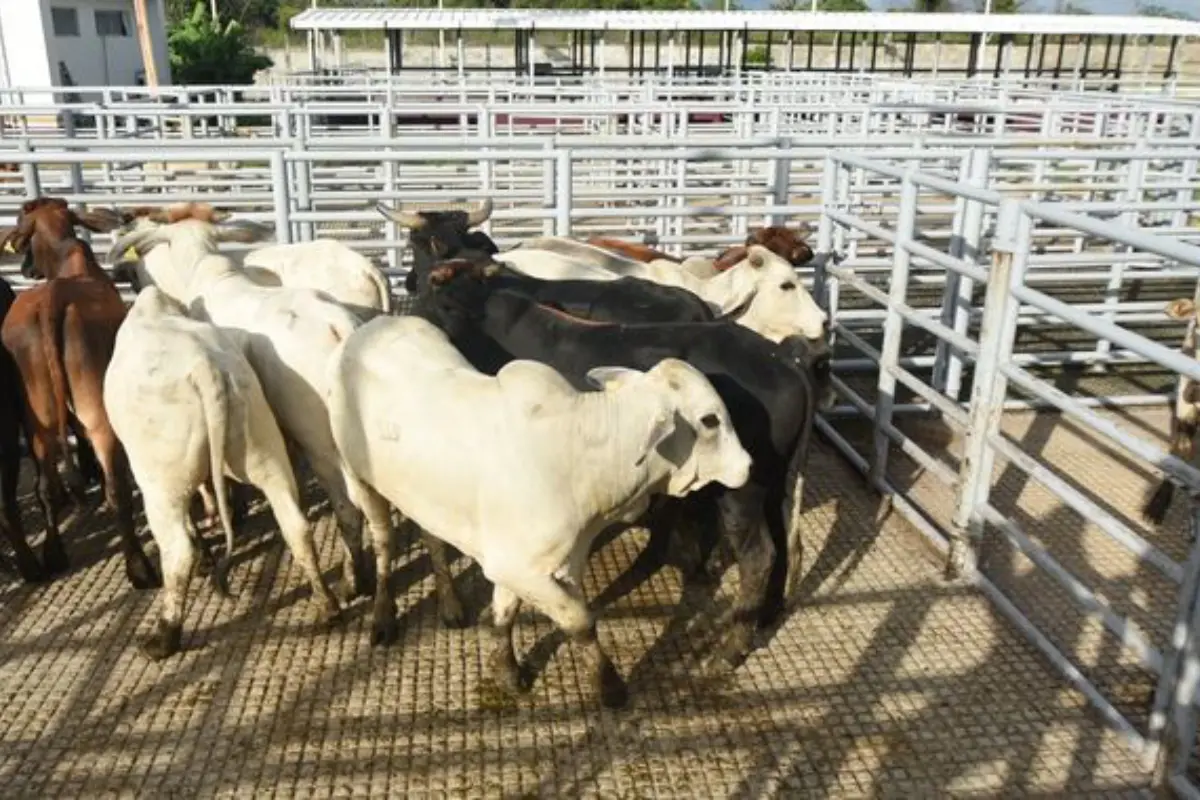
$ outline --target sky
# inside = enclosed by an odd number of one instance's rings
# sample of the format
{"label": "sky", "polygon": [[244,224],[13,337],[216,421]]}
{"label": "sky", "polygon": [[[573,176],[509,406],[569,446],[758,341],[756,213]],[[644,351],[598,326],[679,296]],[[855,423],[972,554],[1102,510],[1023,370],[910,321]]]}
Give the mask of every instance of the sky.
{"label": "sky", "polygon": [[[1129,14],[1136,13],[1138,0],[1073,0],[1073,4],[1097,14]],[[1200,0],[1152,0],[1159,5],[1188,14],[1193,17],[1200,19]],[[868,0],[874,9],[883,10],[891,7],[911,5],[911,0]],[[1053,10],[1056,4],[1054,0],[1026,0],[1026,5],[1031,8],[1044,11]],[[747,8],[769,7],[771,0],[744,0]]]}

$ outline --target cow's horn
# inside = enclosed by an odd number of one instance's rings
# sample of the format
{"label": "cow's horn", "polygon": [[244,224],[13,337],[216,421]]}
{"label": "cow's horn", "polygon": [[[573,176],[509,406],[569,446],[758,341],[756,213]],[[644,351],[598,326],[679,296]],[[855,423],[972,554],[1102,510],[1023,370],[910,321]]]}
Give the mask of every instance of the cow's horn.
{"label": "cow's horn", "polygon": [[468,224],[473,227],[481,224],[489,218],[493,210],[493,202],[491,198],[486,198],[479,207],[468,214]]}
{"label": "cow's horn", "polygon": [[381,202],[377,202],[376,207],[377,211],[386,217],[404,226],[414,230],[423,227],[426,221],[425,217],[419,213],[406,212],[398,209],[394,209],[387,206]]}

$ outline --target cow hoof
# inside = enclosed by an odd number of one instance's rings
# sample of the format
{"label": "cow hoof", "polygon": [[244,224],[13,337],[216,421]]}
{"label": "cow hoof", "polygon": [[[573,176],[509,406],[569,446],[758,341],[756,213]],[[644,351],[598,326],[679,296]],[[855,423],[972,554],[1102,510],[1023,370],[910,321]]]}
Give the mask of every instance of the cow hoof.
{"label": "cow hoof", "polygon": [[53,537],[47,539],[43,546],[43,561],[47,575],[52,576],[61,575],[69,570],[69,558],[60,538]]}
{"label": "cow hoof", "polygon": [[716,650],[715,655],[720,662],[730,669],[735,669],[745,661],[752,647],[753,639],[753,631],[747,626],[739,626],[730,630]]}
{"label": "cow hoof", "polygon": [[344,617],[340,609],[331,609],[323,604],[316,607],[315,615],[315,621],[318,631],[325,633],[329,633],[341,626],[344,621]]}
{"label": "cow hoof", "polygon": [[603,707],[612,709],[621,708],[628,704],[628,690],[625,682],[617,672],[614,666],[606,659],[602,665],[597,679],[599,699]]}
{"label": "cow hoof", "polygon": [[502,647],[492,654],[490,661],[491,681],[496,689],[503,693],[514,696],[526,693],[530,688],[532,681],[527,680],[510,647]]}
{"label": "cow hoof", "polygon": [[441,601],[439,607],[439,616],[444,626],[451,629],[459,629],[467,627],[467,620],[466,615],[461,603],[455,596],[454,598],[447,598]]}
{"label": "cow hoof", "polygon": [[143,591],[162,587],[161,577],[157,573],[150,561],[149,557],[139,551],[136,555],[127,556],[125,563],[127,579],[134,588]]}
{"label": "cow hoof", "polygon": [[394,614],[381,617],[377,614],[373,623],[372,640],[372,645],[386,647],[395,643],[399,637],[399,627]]}
{"label": "cow hoof", "polygon": [[141,648],[144,654],[153,660],[158,661],[164,660],[181,651],[181,626],[170,624],[160,620],[157,632],[143,639],[141,643]]}

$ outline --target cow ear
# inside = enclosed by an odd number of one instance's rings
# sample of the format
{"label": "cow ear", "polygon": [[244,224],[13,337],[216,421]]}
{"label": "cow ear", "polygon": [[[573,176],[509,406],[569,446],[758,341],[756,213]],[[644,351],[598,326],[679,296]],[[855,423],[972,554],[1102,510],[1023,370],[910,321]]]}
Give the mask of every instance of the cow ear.
{"label": "cow ear", "polygon": [[644,446],[640,449],[638,457],[635,461],[635,466],[641,467],[652,452],[656,452],[661,445],[674,434],[676,429],[674,409],[664,408],[655,417],[651,423]]}
{"label": "cow ear", "polygon": [[1178,320],[1182,320],[1192,317],[1197,312],[1193,300],[1179,299],[1168,304],[1164,310],[1167,316]]}
{"label": "cow ear", "polygon": [[22,226],[16,226],[5,229],[0,229],[0,252],[10,251],[16,254],[21,254],[25,252],[29,244],[30,236],[22,231]]}
{"label": "cow ear", "polygon": [[94,232],[109,232],[122,226],[125,222],[121,214],[115,209],[101,208],[97,208],[84,211],[72,212],[72,223]]}
{"label": "cow ear", "polygon": [[616,366],[598,366],[587,371],[586,376],[588,382],[598,389],[604,390],[617,389],[628,381],[640,377],[644,374],[638,370]]}

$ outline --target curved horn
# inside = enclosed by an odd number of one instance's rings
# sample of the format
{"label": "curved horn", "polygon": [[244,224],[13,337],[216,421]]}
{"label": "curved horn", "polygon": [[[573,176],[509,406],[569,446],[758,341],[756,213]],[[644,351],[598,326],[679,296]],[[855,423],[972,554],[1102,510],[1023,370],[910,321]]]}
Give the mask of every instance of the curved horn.
{"label": "curved horn", "polygon": [[419,213],[407,212],[389,207],[379,201],[376,205],[376,210],[384,216],[404,226],[414,230],[422,228],[426,222],[426,218]]}
{"label": "curved horn", "polygon": [[473,210],[468,213],[468,226],[473,227],[478,226],[487,220],[490,216],[493,210],[493,200],[487,197],[477,209]]}

